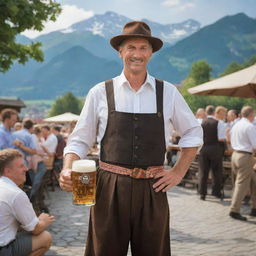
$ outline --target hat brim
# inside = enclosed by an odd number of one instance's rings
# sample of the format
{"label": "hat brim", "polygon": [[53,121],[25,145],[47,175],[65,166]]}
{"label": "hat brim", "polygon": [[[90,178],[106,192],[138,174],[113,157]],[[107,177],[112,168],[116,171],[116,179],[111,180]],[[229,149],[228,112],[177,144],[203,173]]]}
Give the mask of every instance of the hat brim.
{"label": "hat brim", "polygon": [[148,40],[152,46],[153,52],[160,50],[163,45],[163,43],[161,39],[154,37],[150,36],[146,36],[139,34],[132,34],[130,35],[119,35],[111,38],[110,41],[111,46],[116,50],[119,51],[119,47],[122,42],[127,39],[132,38],[142,38]]}

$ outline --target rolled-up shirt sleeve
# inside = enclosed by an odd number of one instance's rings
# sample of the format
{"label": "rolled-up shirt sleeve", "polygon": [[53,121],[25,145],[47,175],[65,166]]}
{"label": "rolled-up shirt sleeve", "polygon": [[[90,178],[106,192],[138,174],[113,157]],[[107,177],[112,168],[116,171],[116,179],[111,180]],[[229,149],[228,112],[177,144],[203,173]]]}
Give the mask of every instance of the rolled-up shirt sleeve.
{"label": "rolled-up shirt sleeve", "polygon": [[88,152],[95,142],[96,138],[97,128],[97,119],[98,121],[97,112],[97,106],[93,90],[90,90],[86,98],[86,100],[78,121],[73,131],[68,139],[67,145],[64,150],[64,155],[70,153],[74,153],[80,157],[81,159],[85,158]]}
{"label": "rolled-up shirt sleeve", "polygon": [[191,147],[200,147],[203,143],[203,131],[201,126],[196,119],[194,115],[184,99],[178,91],[179,90],[175,90],[175,92],[173,96],[173,109],[171,119],[172,124],[174,128],[181,136],[181,138],[179,142],[179,146],[182,148]]}

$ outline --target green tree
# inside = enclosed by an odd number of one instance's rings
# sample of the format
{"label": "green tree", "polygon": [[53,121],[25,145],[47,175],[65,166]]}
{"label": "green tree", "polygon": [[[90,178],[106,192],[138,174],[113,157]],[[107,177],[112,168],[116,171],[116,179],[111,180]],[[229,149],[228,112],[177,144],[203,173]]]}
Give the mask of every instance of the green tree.
{"label": "green tree", "polygon": [[209,97],[206,96],[192,95],[188,92],[188,89],[195,86],[208,81],[210,80],[211,72],[212,69],[210,65],[204,60],[200,60],[198,61],[193,63],[191,67],[191,71],[188,76],[183,82],[183,85],[180,90],[181,93],[192,110],[193,111],[195,112],[198,108],[205,107],[205,106],[210,104],[209,101]]}
{"label": "green tree", "polygon": [[219,76],[224,76],[240,70],[244,67],[243,66],[234,61],[235,62],[230,63],[225,69],[224,72]]}
{"label": "green tree", "polygon": [[80,114],[82,106],[82,102],[70,92],[69,92],[64,95],[64,96],[57,98],[52,107],[49,113],[49,117],[65,113],[66,112],[70,112],[76,114]]}
{"label": "green tree", "polygon": [[211,73],[212,69],[210,65],[204,60],[200,60],[193,63],[192,64],[191,71],[189,74],[189,78],[192,78],[194,81],[196,86],[197,85],[198,85],[206,82],[210,80]]}
{"label": "green tree", "polygon": [[243,68],[249,67],[250,66],[256,64],[256,55],[253,56],[243,64]]}
{"label": "green tree", "polygon": [[16,36],[27,29],[31,29],[41,31],[44,27],[43,22],[49,20],[55,21],[57,16],[61,11],[60,4],[59,4],[52,0],[0,0],[0,72],[6,72],[11,66],[16,59],[20,63],[24,64],[29,58],[33,58],[38,61],[43,61],[43,53],[41,50],[41,44],[37,42],[25,45],[16,42]]}
{"label": "green tree", "polygon": [[241,65],[236,62],[233,62],[228,65],[225,69],[224,72],[219,76],[224,76],[240,70],[250,66],[256,63],[256,55],[254,56],[253,56],[249,59],[247,60],[242,64]]}

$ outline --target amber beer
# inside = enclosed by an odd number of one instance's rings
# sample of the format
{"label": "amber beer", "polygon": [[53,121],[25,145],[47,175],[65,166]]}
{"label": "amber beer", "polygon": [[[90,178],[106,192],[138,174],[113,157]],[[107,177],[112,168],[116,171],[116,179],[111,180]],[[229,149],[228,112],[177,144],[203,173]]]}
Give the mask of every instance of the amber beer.
{"label": "amber beer", "polygon": [[73,162],[72,166],[72,170],[71,174],[73,187],[73,204],[90,206],[95,205],[96,183],[96,168],[95,161],[91,160],[77,160]]}

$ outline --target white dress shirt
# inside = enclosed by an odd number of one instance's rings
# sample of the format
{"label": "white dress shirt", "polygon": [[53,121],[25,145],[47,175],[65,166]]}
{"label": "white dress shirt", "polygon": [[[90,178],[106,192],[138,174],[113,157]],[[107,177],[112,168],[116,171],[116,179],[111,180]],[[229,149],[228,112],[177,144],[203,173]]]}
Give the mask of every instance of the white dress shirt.
{"label": "white dress shirt", "polygon": [[[69,137],[67,145],[64,151],[64,154],[71,153],[75,153],[81,158],[85,158],[89,150],[95,142],[96,137],[99,144],[105,133],[108,117],[108,110],[105,86],[105,82],[101,82],[92,88],[87,95],[86,100],[79,119],[74,130]],[[192,112],[183,98],[174,85],[164,81],[163,107],[166,145],[168,145],[168,141],[172,132],[173,128],[182,136],[179,142],[179,147],[197,147],[203,144],[203,136],[202,129]],[[114,98],[116,111],[132,113],[156,113],[157,109],[156,102],[156,91],[155,78],[147,74],[147,78],[145,82],[137,92],[130,85],[123,72],[120,76],[113,78]]]}
{"label": "white dress shirt", "polygon": [[58,140],[55,134],[51,133],[47,138],[42,144],[47,148],[50,153],[55,153],[56,151],[57,146],[58,142]]}
{"label": "white dress shirt", "polygon": [[252,153],[254,149],[255,151],[256,149],[256,128],[247,118],[243,118],[237,122],[236,123],[232,128],[231,131],[231,145],[233,149],[239,151],[243,151]]}
{"label": "white dress shirt", "polygon": [[4,246],[8,244],[15,239],[19,225],[25,230],[28,231],[33,231],[38,222],[39,221],[27,196],[24,191],[23,191],[10,179],[2,175],[0,178],[0,246]]}

